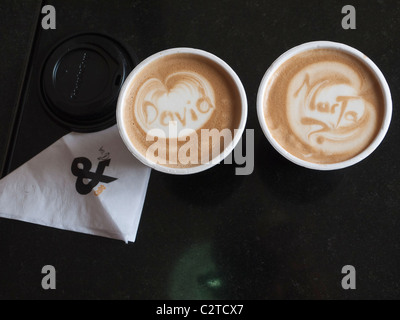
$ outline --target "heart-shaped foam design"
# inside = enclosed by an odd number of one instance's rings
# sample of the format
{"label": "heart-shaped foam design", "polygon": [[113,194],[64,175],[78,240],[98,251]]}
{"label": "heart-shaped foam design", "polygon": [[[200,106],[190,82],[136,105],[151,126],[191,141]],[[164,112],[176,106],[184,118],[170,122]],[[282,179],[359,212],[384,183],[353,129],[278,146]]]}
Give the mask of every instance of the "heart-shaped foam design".
{"label": "heart-shaped foam design", "polygon": [[343,154],[351,151],[360,146],[367,144],[375,132],[375,122],[377,115],[375,108],[362,96],[363,82],[358,73],[353,70],[351,66],[338,62],[329,61],[320,62],[309,65],[296,74],[290,82],[287,94],[287,114],[289,124],[294,134],[313,149],[328,154]]}
{"label": "heart-shaped foam design", "polygon": [[167,138],[174,138],[186,136],[188,131],[183,129],[197,130],[203,128],[211,117],[215,109],[215,100],[214,91],[210,83],[201,75],[191,72],[186,72],[182,71],[171,74],[163,81],[157,78],[148,79],[139,89],[135,101],[135,116],[141,128],[150,136],[159,136],[155,130],[162,130]]}

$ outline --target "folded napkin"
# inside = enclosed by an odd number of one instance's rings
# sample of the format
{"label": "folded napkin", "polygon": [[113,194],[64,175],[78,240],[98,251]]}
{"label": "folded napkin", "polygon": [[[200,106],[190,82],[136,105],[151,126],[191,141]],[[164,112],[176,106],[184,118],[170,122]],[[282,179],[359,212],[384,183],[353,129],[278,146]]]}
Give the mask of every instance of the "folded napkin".
{"label": "folded napkin", "polygon": [[131,242],[135,241],[146,193],[151,170],[138,161],[127,149],[120,138],[117,127],[115,126],[101,132],[87,134],[71,133],[61,139],[0,181],[0,217],[18,220],[61,229],[101,236]]}

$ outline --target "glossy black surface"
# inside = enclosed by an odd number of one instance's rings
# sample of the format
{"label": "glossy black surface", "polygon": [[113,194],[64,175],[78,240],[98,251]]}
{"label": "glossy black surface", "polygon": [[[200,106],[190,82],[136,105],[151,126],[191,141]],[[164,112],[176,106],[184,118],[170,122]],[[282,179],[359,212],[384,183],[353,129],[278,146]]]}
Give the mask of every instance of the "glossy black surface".
{"label": "glossy black surface", "polygon": [[[151,178],[136,243],[127,245],[122,242],[0,219],[0,299],[39,298],[132,299],[400,299],[400,191],[398,107],[400,79],[400,48],[398,44],[400,1],[384,1],[352,2],[357,11],[357,30],[343,30],[341,26],[343,1],[160,1],[45,1],[57,8],[57,29],[37,32],[27,84],[21,103],[22,116],[13,152],[0,140],[0,155],[4,158],[9,155],[9,170],[15,169],[68,132],[52,121],[43,110],[38,99],[38,69],[52,46],[64,38],[77,32],[102,32],[132,48],[140,60],[163,49],[181,46],[193,47],[210,51],[226,61],[239,75],[247,92],[249,105],[248,129],[255,129],[255,170],[251,176],[235,176],[235,165],[220,165],[202,174],[180,177],[153,172]],[[342,42],[358,49],[370,57],[382,70],[392,90],[393,106],[392,124],[384,142],[369,158],[354,167],[334,172],[318,172],[301,168],[285,160],[269,145],[260,128],[256,114],[256,97],[259,84],[265,71],[278,56],[293,46],[313,40],[328,40]],[[38,22],[31,21],[42,4],[35,1],[10,1],[0,3],[1,13],[6,16],[0,24],[5,45],[0,53],[2,63],[0,121],[2,137],[10,132],[18,100],[18,86],[22,84],[21,70],[30,52],[29,42]],[[41,286],[41,267],[51,264],[57,269],[57,290],[45,292]],[[351,264],[357,269],[357,290],[346,291],[341,288],[342,268]]]}

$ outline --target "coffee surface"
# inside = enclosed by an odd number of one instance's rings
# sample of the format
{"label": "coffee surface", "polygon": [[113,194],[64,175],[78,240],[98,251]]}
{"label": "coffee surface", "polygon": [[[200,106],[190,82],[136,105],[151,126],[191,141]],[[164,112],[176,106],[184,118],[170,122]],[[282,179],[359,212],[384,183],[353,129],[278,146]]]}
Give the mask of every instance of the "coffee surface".
{"label": "coffee surface", "polygon": [[[202,139],[201,130],[214,130],[214,132],[228,132],[233,137],[235,129],[238,129],[241,117],[241,100],[239,91],[236,84],[227,71],[213,61],[205,57],[189,53],[176,53],[155,60],[141,70],[135,77],[132,82],[125,102],[124,117],[128,135],[136,148],[140,152],[150,160],[169,167],[193,167],[212,160],[213,155],[218,154],[223,151],[225,142],[215,143],[215,139]],[[180,160],[179,152],[192,153],[190,164]],[[154,151],[154,142],[158,142],[155,153],[148,150]],[[181,148],[190,142],[190,147]]]}
{"label": "coffee surface", "polygon": [[377,135],[382,125],[384,110],[384,100],[382,90],[375,76],[365,64],[356,57],[335,49],[314,49],[299,54],[293,57],[280,66],[267,85],[264,100],[264,113],[266,123],[272,135],[279,144],[292,155],[309,162],[324,164],[329,164],[344,161],[352,158],[367,148]]}

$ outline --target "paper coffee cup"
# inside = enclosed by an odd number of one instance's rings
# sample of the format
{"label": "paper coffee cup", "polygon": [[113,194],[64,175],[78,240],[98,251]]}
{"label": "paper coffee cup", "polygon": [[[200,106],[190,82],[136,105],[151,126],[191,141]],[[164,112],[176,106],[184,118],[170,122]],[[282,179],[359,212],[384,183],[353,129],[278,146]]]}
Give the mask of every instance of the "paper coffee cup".
{"label": "paper coffee cup", "polygon": [[[326,41],[317,41],[300,45],[289,50],[279,57],[266,72],[260,84],[257,99],[257,111],[260,124],[263,131],[270,144],[285,158],[296,164],[310,169],[321,170],[335,170],[351,166],[361,161],[367,157],[377,148],[384,138],[389,128],[392,114],[392,103],[390,89],[381,71],[368,57],[356,49],[344,44]],[[310,140],[310,146],[313,142],[316,149],[320,154],[325,153],[329,157],[328,148],[349,152],[352,147],[349,138],[352,134],[361,142],[363,138],[361,129],[356,128],[357,123],[366,123],[368,102],[354,95],[358,91],[349,87],[352,80],[342,80],[355,78],[360,86],[356,73],[352,71],[346,74],[346,68],[332,62],[328,67],[332,74],[343,72],[343,79],[336,75],[335,80],[316,80],[325,71],[322,62],[318,65],[312,62],[314,70],[309,74],[301,65],[302,56],[310,56],[310,51],[318,49],[332,49],[345,54],[354,60],[376,79],[376,83],[382,93],[382,102],[379,125],[375,125],[375,134],[364,149],[350,158],[329,163],[314,162],[307,159],[310,155],[304,152],[304,156],[295,155],[289,142],[285,145],[284,140],[293,140],[299,145],[303,146],[303,141]],[[267,104],[271,105],[271,101],[278,101],[278,95],[271,90],[273,84],[279,81],[278,72],[283,69],[289,72],[288,81],[291,85],[282,84],[282,98],[284,102],[276,108],[286,108],[282,114],[286,113],[282,121],[290,126],[284,138],[279,140],[278,135],[274,134],[278,127],[267,124],[267,119],[271,119]],[[323,92],[332,96],[334,91],[339,87],[349,93],[349,97],[336,96],[334,100],[318,100],[318,94]],[[309,125],[302,133],[302,125]],[[294,63],[295,59],[299,59],[296,66]],[[329,85],[336,86],[333,90]],[[311,76],[314,71],[314,81]],[[332,160],[335,155],[332,150]],[[298,98],[301,94],[304,99]],[[270,94],[275,94],[271,99]],[[368,128],[363,130],[368,133]],[[294,67],[290,71],[290,65]],[[362,108],[356,111],[357,107]]]}
{"label": "paper coffee cup", "polygon": [[[125,144],[132,154],[144,164],[158,171],[170,174],[183,175],[198,173],[208,169],[223,161],[234,149],[242,137],[245,127],[247,119],[247,97],[243,86],[239,78],[230,66],[221,59],[212,54],[202,50],[190,48],[173,48],[157,53],[144,60],[133,70],[127,78],[121,90],[117,106],[117,121],[120,134]],[[141,73],[149,66],[178,54],[187,54],[211,62],[220,69],[221,69],[228,78],[239,98],[240,108],[240,117],[238,117],[237,126],[232,134],[232,138],[226,148],[210,161],[198,163],[196,166],[184,167],[173,167],[163,164],[158,163],[141,152],[134,142],[127,126],[126,115],[126,108],[128,108],[128,97],[131,91],[131,86],[135,85],[135,81],[139,81]],[[168,117],[162,115],[162,110],[157,108],[145,99],[161,95],[164,90],[162,86],[167,87],[166,83],[171,77],[168,73],[156,79],[148,85],[155,87],[153,96],[147,93],[142,95],[144,101],[150,105],[148,112],[142,110],[143,121],[136,121],[135,125],[151,126],[157,117],[161,117],[161,122],[165,122],[169,119],[175,118],[178,124],[186,124],[186,119],[191,119],[198,122],[207,117],[207,110],[199,104],[199,99],[197,106],[200,110],[192,110],[196,104],[189,105],[190,110],[183,108],[167,112]],[[199,91],[203,96],[208,94],[215,96],[220,94],[217,90],[209,89],[215,93],[210,93],[202,87]],[[203,79],[197,79],[195,75],[188,73],[188,78],[192,77],[191,83],[202,83]],[[180,90],[186,90],[185,84],[181,83]],[[216,103],[213,108],[219,107]],[[200,130],[197,126],[194,130]]]}

